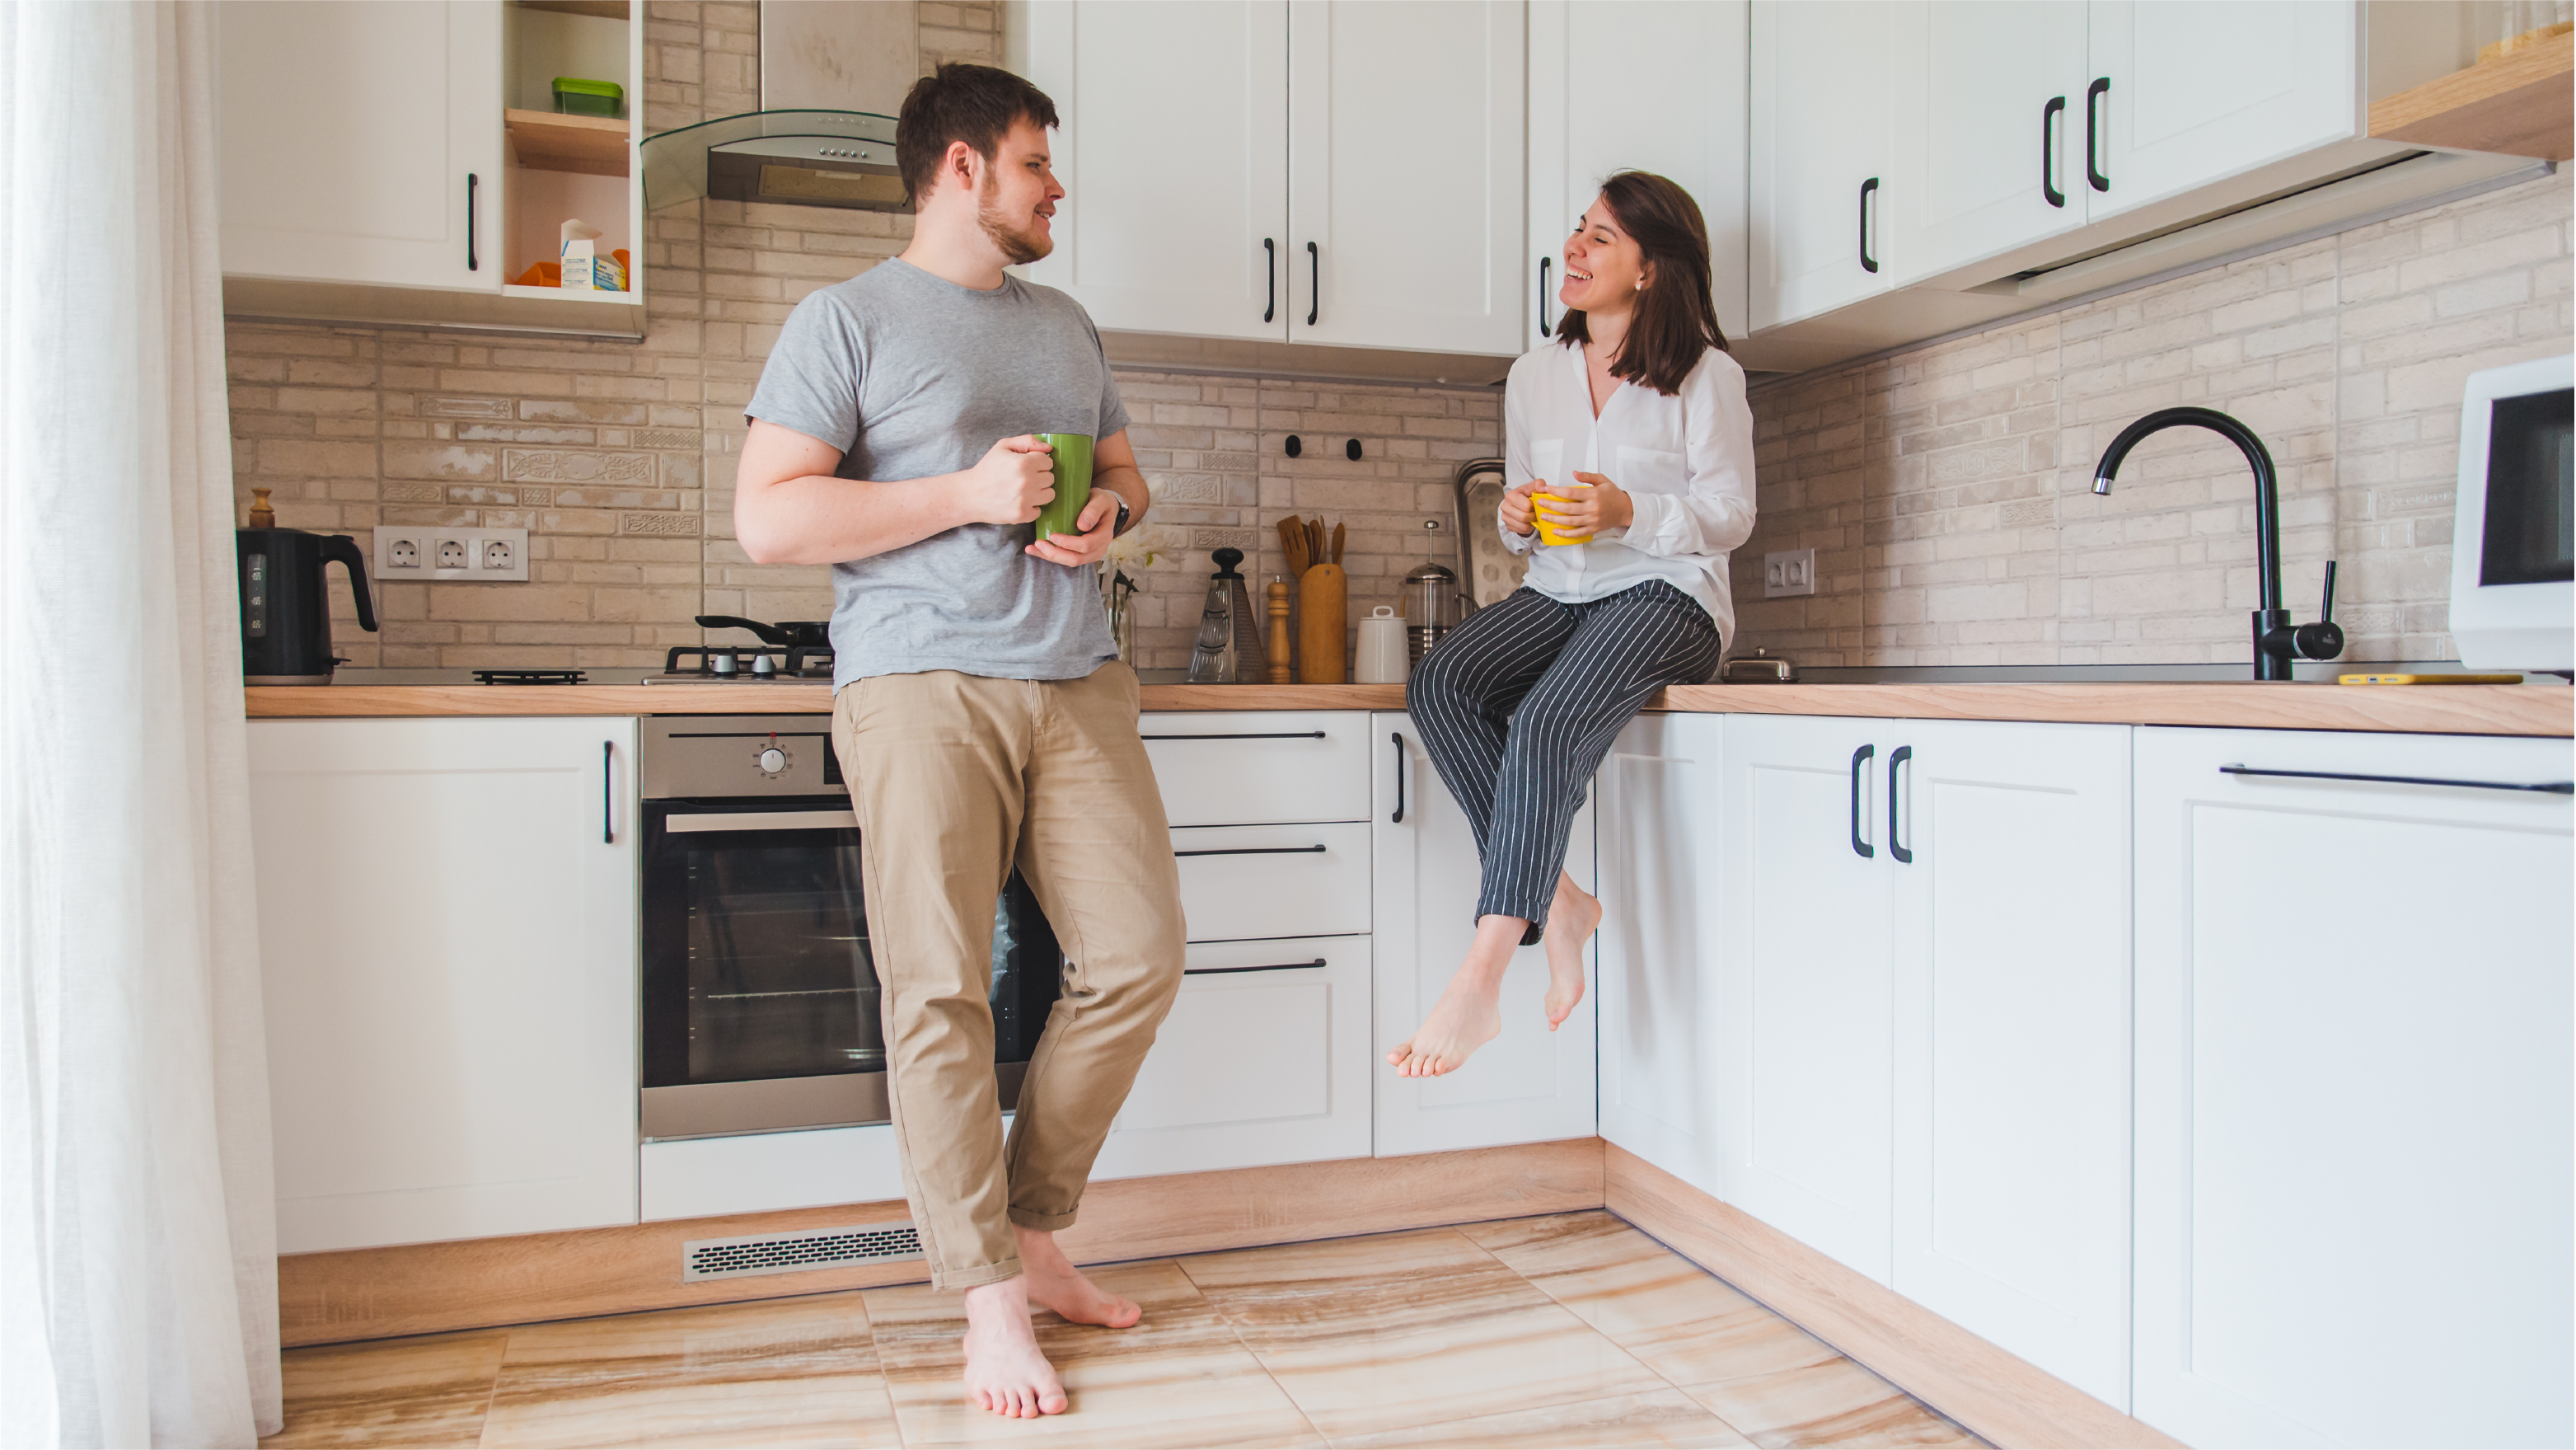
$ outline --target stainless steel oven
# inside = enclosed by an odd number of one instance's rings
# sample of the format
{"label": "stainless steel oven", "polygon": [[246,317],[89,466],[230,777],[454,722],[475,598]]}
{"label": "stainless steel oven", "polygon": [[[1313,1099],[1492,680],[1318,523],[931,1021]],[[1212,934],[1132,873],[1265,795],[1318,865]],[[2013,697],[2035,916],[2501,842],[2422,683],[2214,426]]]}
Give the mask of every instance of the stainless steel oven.
{"label": "stainless steel oven", "polygon": [[[657,717],[646,720],[642,745],[642,1134],[648,1139],[681,1138],[887,1121],[885,1042],[880,1023],[877,960],[866,926],[858,828],[830,742],[828,716]],[[1014,872],[996,903],[990,984],[999,1100],[1009,1107],[1061,984],[1062,956],[1035,899]]]}

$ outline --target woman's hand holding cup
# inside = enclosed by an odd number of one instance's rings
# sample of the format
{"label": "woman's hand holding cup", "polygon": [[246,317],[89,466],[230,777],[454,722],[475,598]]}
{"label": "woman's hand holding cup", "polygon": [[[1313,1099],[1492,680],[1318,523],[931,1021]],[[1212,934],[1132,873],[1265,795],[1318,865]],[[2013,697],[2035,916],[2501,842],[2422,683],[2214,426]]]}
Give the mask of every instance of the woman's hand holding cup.
{"label": "woman's hand holding cup", "polygon": [[1604,475],[1578,471],[1572,476],[1579,486],[1540,494],[1534,500],[1544,526],[1541,536],[1549,542],[1580,542],[1604,530],[1626,528],[1633,520],[1633,506],[1629,495]]}
{"label": "woman's hand holding cup", "polygon": [[1532,534],[1536,527],[1532,497],[1539,490],[1545,487],[1545,479],[1534,479],[1517,487],[1507,490],[1501,501],[1500,516],[1503,526],[1515,535],[1526,537]]}

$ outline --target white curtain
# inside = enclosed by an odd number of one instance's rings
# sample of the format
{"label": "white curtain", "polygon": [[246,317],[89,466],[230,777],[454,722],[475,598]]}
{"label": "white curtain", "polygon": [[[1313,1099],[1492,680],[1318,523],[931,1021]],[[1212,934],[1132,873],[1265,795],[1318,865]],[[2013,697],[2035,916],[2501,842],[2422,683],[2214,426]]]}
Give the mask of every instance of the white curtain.
{"label": "white curtain", "polygon": [[280,1422],[274,1214],[242,709],[217,229],[212,15],[198,3],[0,3],[0,1445],[243,1445]]}

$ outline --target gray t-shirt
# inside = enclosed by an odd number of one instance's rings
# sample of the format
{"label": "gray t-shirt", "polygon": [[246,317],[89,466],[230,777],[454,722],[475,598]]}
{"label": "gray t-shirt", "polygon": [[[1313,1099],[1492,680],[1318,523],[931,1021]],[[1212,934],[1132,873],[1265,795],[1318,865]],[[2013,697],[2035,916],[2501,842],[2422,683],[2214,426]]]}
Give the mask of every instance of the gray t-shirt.
{"label": "gray t-shirt", "polygon": [[[1004,437],[1048,431],[1110,437],[1129,425],[1095,328],[1079,304],[1058,290],[1009,277],[996,291],[969,289],[892,258],[850,280],[811,294],[793,310],[769,358],[746,414],[842,449],[839,477],[893,482],[963,471]],[[835,688],[869,676],[943,670],[1012,679],[1079,679],[1116,656],[1093,566],[1070,568],[1025,554],[1034,527],[973,523],[873,557],[833,565]]]}

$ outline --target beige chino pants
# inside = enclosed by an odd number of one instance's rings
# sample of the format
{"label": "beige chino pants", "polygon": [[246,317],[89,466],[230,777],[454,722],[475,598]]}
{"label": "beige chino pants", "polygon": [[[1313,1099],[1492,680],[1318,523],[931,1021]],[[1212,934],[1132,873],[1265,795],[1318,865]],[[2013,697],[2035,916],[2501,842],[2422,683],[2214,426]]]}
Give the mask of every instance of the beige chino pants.
{"label": "beige chino pants", "polygon": [[[1054,1231],[1073,1223],[1091,1166],[1183,979],[1184,933],[1174,852],[1156,781],[1138,735],[1139,692],[1133,670],[1113,661],[1082,680],[1021,681],[943,671],[864,678],[837,692],[833,738],[862,831],[863,885],[888,1047],[890,1104],[908,1198],[937,1287],[963,1290],[1021,1273],[1011,1224]],[[988,997],[995,903],[1016,863],[1056,934],[1067,960],[1062,989],[1030,1063],[1006,1143],[992,1064],[995,1034]]]}

